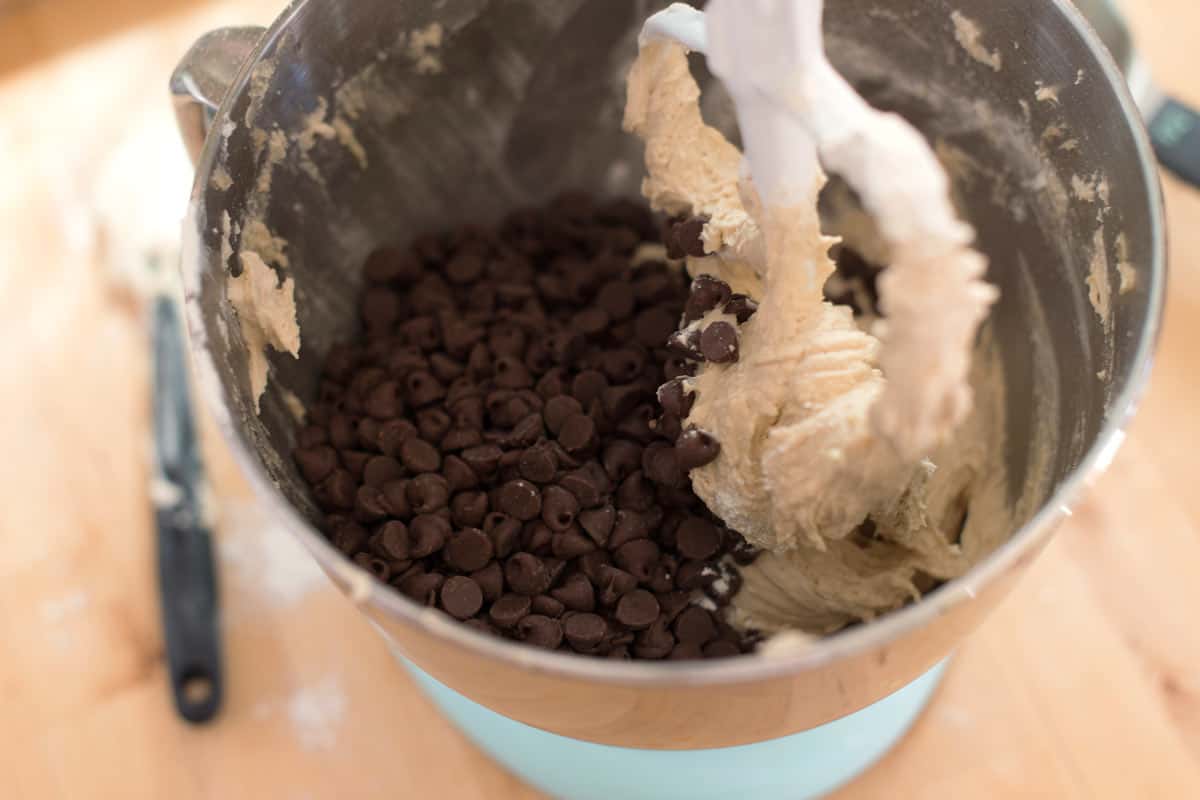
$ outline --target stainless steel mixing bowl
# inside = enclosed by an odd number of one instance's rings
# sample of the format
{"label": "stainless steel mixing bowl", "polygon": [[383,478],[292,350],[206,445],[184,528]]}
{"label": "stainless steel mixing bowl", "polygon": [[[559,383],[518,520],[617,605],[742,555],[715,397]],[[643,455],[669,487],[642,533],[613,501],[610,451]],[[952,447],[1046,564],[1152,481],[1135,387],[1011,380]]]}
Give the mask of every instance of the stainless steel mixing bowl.
{"label": "stainless steel mixing bowl", "polygon": [[[625,746],[678,749],[734,746],[805,730],[860,709],[913,680],[947,655],[1015,583],[1084,488],[1110,461],[1147,377],[1161,313],[1164,273],[1163,219],[1157,173],[1144,131],[1116,67],[1066,0],[842,0],[829,4],[826,25],[831,58],[869,100],[914,120],[955,167],[955,188],[1004,296],[992,319],[1007,379],[1008,459],[1014,504],[1040,442],[1055,441],[1030,514],[1002,547],[971,571],[910,607],[777,658],[747,657],[712,663],[619,663],[548,653],[483,636],[376,583],[330,547],[314,526],[318,513],[290,460],[295,426],[285,394],[313,397],[321,354],[353,328],[359,265],[373,245],[467,222],[494,220],[515,206],[545,200],[566,187],[635,196],[640,178],[640,144],[620,131],[624,79],[641,21],[664,3],[611,0],[296,0],[269,30],[225,30],[198,43],[174,76],[185,134],[196,150],[197,168],[183,264],[193,349],[200,383],[234,453],[266,507],[304,543],[328,574],[413,662],[448,686],[506,716],[570,737]],[[272,353],[272,378],[257,414],[248,386],[245,349],[225,289],[244,230],[256,218],[286,242],[286,274],[295,279],[303,346],[299,360]],[[1137,271],[1133,290],[1112,293],[1110,318],[1094,313],[1086,285],[1098,229],[1114,288],[1118,255]],[[717,87],[709,86],[705,111],[716,121],[731,120]],[[1072,188],[1074,178],[1096,187],[1104,178],[1100,201]],[[282,146],[272,160],[271,132]],[[982,32],[974,40],[964,16]],[[330,124],[314,135],[314,118]]]}

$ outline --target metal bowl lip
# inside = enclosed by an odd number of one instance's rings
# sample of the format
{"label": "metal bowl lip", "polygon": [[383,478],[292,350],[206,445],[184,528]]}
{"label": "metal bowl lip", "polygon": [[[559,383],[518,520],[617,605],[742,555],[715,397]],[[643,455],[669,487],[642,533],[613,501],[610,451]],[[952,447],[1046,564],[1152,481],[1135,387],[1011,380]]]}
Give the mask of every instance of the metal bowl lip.
{"label": "metal bowl lip", "polygon": [[[1143,121],[1119,69],[1083,16],[1066,0],[1050,0],[1088,47],[1117,96],[1119,109],[1135,140],[1141,176],[1148,195],[1152,243],[1147,317],[1140,330],[1133,370],[1116,398],[1100,434],[1078,466],[1063,481],[1039,511],[998,548],[968,572],[922,600],[872,622],[826,637],[794,652],[739,657],[712,662],[619,662],[543,651],[479,633],[437,611],[423,607],[373,579],[338,552],[280,492],[234,424],[207,340],[199,305],[200,283],[208,263],[197,235],[186,230],[204,223],[198,212],[219,147],[220,136],[209,136],[198,161],[185,235],[185,256],[181,263],[191,344],[199,386],[219,429],[237,463],[270,514],[292,532],[363,610],[374,610],[463,649],[463,658],[485,658],[548,677],[629,688],[721,685],[759,682],[822,668],[890,644],[946,614],[1016,565],[1023,555],[1042,544],[1089,486],[1110,466],[1147,386],[1162,322],[1167,267],[1164,205],[1157,163]],[[240,70],[216,114],[214,128],[228,118],[233,102],[246,87],[251,69],[310,0],[294,0],[274,22]],[[196,250],[192,259],[186,254],[189,239]]]}

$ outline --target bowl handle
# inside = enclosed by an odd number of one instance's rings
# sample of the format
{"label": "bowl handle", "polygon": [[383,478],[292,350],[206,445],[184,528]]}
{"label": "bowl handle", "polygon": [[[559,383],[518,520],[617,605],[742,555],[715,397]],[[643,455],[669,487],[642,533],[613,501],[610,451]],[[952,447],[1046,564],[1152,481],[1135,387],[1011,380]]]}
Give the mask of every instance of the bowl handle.
{"label": "bowl handle", "polygon": [[193,162],[197,160],[218,107],[241,67],[250,56],[266,29],[258,26],[218,28],[201,36],[181,59],[171,76],[170,87],[181,137]]}

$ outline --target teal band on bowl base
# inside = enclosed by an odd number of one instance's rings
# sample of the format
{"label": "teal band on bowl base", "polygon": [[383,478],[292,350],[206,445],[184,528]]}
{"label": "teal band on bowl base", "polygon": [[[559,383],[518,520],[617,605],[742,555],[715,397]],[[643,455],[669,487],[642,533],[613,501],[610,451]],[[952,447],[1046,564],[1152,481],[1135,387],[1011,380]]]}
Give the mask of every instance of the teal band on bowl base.
{"label": "teal band on bowl base", "polygon": [[405,666],[436,705],[472,741],[510,771],[551,796],[565,800],[723,800],[807,800],[822,796],[855,778],[888,752],[906,733],[928,703],[946,668],[944,661],[917,680],[865,709],[814,729],[778,739],[738,747],[688,751],[661,751],[621,748],[585,742],[545,732],[500,715],[460,695],[406,661]]}

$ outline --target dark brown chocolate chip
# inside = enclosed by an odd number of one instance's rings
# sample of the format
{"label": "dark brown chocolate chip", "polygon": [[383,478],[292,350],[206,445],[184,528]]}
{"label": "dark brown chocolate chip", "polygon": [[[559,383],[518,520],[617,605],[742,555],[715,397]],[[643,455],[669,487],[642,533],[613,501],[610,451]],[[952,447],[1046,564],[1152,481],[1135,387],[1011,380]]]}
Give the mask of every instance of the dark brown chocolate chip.
{"label": "dark brown chocolate chip", "polygon": [[492,541],[497,558],[506,558],[515,550],[522,533],[522,526],[518,521],[504,514],[494,513],[488,515],[484,520],[485,529]]}
{"label": "dark brown chocolate chip", "polygon": [[618,621],[632,630],[642,630],[648,628],[658,617],[660,613],[660,607],[655,597],[650,592],[638,589],[630,592],[621,597],[617,604],[615,614]]}
{"label": "dark brown chocolate chip", "polygon": [[527,481],[521,480],[511,480],[496,490],[492,502],[493,507],[502,512],[522,521],[531,520],[539,516],[542,506],[541,494],[535,485]]}
{"label": "dark brown chocolate chip", "polygon": [[477,527],[482,525],[487,513],[489,506],[486,493],[477,491],[470,491],[457,493],[450,502],[451,518],[454,524],[461,527]]}
{"label": "dark brown chocolate chip", "polygon": [[446,411],[439,407],[430,407],[417,412],[417,427],[421,438],[430,443],[440,443],[452,426],[452,419]]}
{"label": "dark brown chocolate chip", "polygon": [[623,510],[616,513],[616,520],[607,544],[610,549],[617,549],[632,541],[649,537],[650,533],[650,528],[644,515],[635,511]]}
{"label": "dark brown chocolate chip", "polygon": [[599,644],[604,638],[608,631],[608,626],[603,618],[593,613],[582,612],[574,614],[566,618],[563,628],[567,640],[575,649],[587,651]]}
{"label": "dark brown chocolate chip", "polygon": [[549,445],[544,444],[531,447],[522,452],[518,464],[518,469],[522,477],[533,483],[543,484],[553,480],[557,472],[558,463],[553,450]]}
{"label": "dark brown chocolate chip", "polygon": [[466,528],[453,534],[445,544],[442,553],[445,563],[451,567],[462,572],[471,572],[483,568],[492,560],[494,553],[492,541],[483,531],[476,528]]}
{"label": "dark brown chocolate chip", "polygon": [[680,466],[673,446],[664,442],[652,442],[643,452],[642,465],[644,474],[652,483],[675,487],[681,487],[686,484],[686,477]]}
{"label": "dark brown chocolate chip", "polygon": [[504,452],[497,446],[488,444],[470,448],[461,453],[462,460],[482,479],[486,479],[494,474],[499,465]]}
{"label": "dark brown chocolate chip", "polygon": [[691,603],[691,593],[687,591],[674,591],[666,593],[661,593],[656,596],[662,610],[662,619],[671,624]]}
{"label": "dark brown chocolate chip", "polygon": [[695,401],[695,393],[688,390],[682,379],[674,379],[660,386],[657,392],[657,398],[664,411],[684,419],[690,413]]}
{"label": "dark brown chocolate chip", "polygon": [[676,453],[680,468],[687,472],[704,466],[715,460],[720,452],[720,444],[715,438],[706,432],[695,428],[691,428],[682,432],[676,441]]}
{"label": "dark brown chocolate chip", "polygon": [[655,566],[660,556],[660,549],[657,543],[649,539],[641,538],[628,542],[614,551],[614,562],[622,569],[630,573],[641,583],[650,580],[653,575]]}
{"label": "dark brown chocolate chip", "polygon": [[705,658],[724,658],[738,655],[742,652],[736,643],[725,640],[718,640],[710,642],[703,647],[703,654]]}
{"label": "dark brown chocolate chip", "polygon": [[540,595],[532,600],[532,609],[533,613],[556,619],[562,616],[565,610],[565,605],[560,601],[549,595]]}
{"label": "dark brown chocolate chip", "polygon": [[393,517],[408,518],[411,514],[411,505],[408,499],[408,480],[396,480],[385,484],[381,489],[386,509]]}
{"label": "dark brown chocolate chip", "polygon": [[676,329],[677,317],[658,305],[640,312],[635,319],[634,330],[636,340],[641,344],[647,347],[654,348],[663,346],[671,335]]}
{"label": "dark brown chocolate chip", "polygon": [[332,416],[329,423],[329,430],[330,440],[334,448],[340,450],[353,449],[357,444],[357,435],[354,420],[348,415],[339,413]]}
{"label": "dark brown chocolate chip", "polygon": [[672,651],[668,658],[671,660],[698,660],[704,657],[700,644],[689,642],[680,642]]}
{"label": "dark brown chocolate chip", "polygon": [[507,585],[515,592],[525,595],[532,596],[544,593],[551,587],[551,576],[542,559],[529,553],[522,552],[511,556],[505,564],[505,577]]}
{"label": "dark brown chocolate chip", "polygon": [[569,395],[556,395],[546,401],[542,411],[547,429],[553,434],[557,435],[566,419],[583,412],[583,407],[580,401]]}
{"label": "dark brown chocolate chip", "polygon": [[551,544],[551,551],[556,557],[569,560],[593,551],[597,548],[597,544],[579,529],[574,529],[554,534]]}
{"label": "dark brown chocolate chip", "polygon": [[697,361],[704,361],[705,357],[701,349],[701,332],[694,327],[672,332],[666,340],[666,348],[675,355]]}
{"label": "dark brown chocolate chip", "polygon": [[647,511],[654,503],[655,499],[654,490],[641,470],[637,470],[624,479],[620,484],[617,490],[616,496],[618,508],[622,510]]}
{"label": "dark brown chocolate chip", "polygon": [[409,439],[418,436],[418,431],[413,423],[405,419],[397,419],[383,423],[380,427],[377,439],[379,448],[384,454],[395,457],[399,455],[402,444]]}
{"label": "dark brown chocolate chip", "polygon": [[479,480],[475,473],[461,457],[453,455],[447,455],[442,465],[442,473],[447,482],[449,488],[452,493],[475,488],[479,485]]}
{"label": "dark brown chocolate chip", "polygon": [[376,548],[381,556],[396,560],[404,560],[410,558],[409,534],[406,526],[401,522],[393,520],[384,524],[375,535],[373,541],[378,543],[372,547]]}
{"label": "dark brown chocolate chip", "polygon": [[594,336],[603,332],[608,328],[610,321],[608,313],[602,308],[592,306],[576,314],[571,321],[571,328],[587,336]]}
{"label": "dark brown chocolate chip", "polygon": [[440,595],[442,608],[453,617],[462,620],[472,617],[483,607],[483,596],[481,588],[471,578],[463,576],[455,576],[446,580],[441,588]]}
{"label": "dark brown chocolate chip", "polygon": [[758,304],[751,298],[743,294],[733,294],[723,309],[724,313],[730,315],[735,316],[739,324],[744,323],[751,319],[758,309]]}
{"label": "dark brown chocolate chip", "polygon": [[398,417],[403,409],[403,405],[400,395],[400,384],[395,381],[385,381],[372,389],[366,400],[366,408],[368,413],[377,420],[384,421]]}
{"label": "dark brown chocolate chip", "polygon": [[559,621],[540,614],[531,614],[520,621],[517,626],[518,634],[522,640],[528,644],[550,650],[558,649],[563,640],[563,626]]}
{"label": "dark brown chocolate chip", "polygon": [[444,383],[450,383],[464,374],[465,367],[460,363],[444,353],[435,353],[430,356],[430,369],[438,380]]}
{"label": "dark brown chocolate chip", "polygon": [[409,526],[409,558],[423,558],[441,550],[451,533],[450,523],[440,517],[430,514],[423,514],[414,518]]}
{"label": "dark brown chocolate chip", "polygon": [[674,633],[680,642],[702,646],[717,637],[717,629],[710,612],[697,606],[691,606],[683,611],[676,619],[673,626]]}
{"label": "dark brown chocolate chip", "polygon": [[454,284],[463,285],[473,283],[484,275],[484,261],[477,252],[466,251],[457,255],[446,264],[444,272],[448,280]]}
{"label": "dark brown chocolate chip", "polygon": [[372,486],[365,485],[358,487],[354,506],[355,518],[361,521],[368,522],[376,521],[388,515],[387,503],[380,489]]}
{"label": "dark brown chocolate chip", "polygon": [[565,419],[558,434],[558,442],[572,455],[579,455],[588,451],[596,443],[596,423],[590,415],[582,414],[575,414]]}
{"label": "dark brown chocolate chip", "polygon": [[297,437],[297,445],[299,449],[306,449],[328,444],[329,440],[328,430],[318,425],[309,425],[301,430]]}
{"label": "dark brown chocolate chip", "polygon": [[343,553],[347,555],[353,555],[358,552],[367,544],[368,534],[364,526],[348,521],[342,523],[334,528],[331,538],[333,545]]}
{"label": "dark brown chocolate chip", "polygon": [[417,371],[409,374],[405,379],[406,396],[410,404],[419,408],[440,400],[445,397],[445,389],[440,381],[428,371]]}
{"label": "dark brown chocolate chip", "polygon": [[665,617],[661,617],[638,635],[635,642],[634,652],[639,658],[650,659],[663,659],[668,657],[676,646],[676,640],[669,628],[669,622]]}
{"label": "dark brown chocolate chip", "polygon": [[526,524],[522,530],[522,549],[540,556],[544,556],[550,553],[554,536],[554,532],[539,519]]}
{"label": "dark brown chocolate chip", "polygon": [[580,510],[578,499],[568,491],[558,486],[548,486],[542,494],[542,519],[551,529],[557,532],[567,531],[573,524]]}
{"label": "dark brown chocolate chip", "polygon": [[675,578],[676,585],[681,589],[692,590],[705,588],[712,584],[718,577],[717,571],[704,561],[686,560],[678,567]]}
{"label": "dark brown chocolate chip", "polygon": [[571,395],[585,408],[595,400],[600,399],[604,390],[608,385],[608,380],[602,372],[592,369],[581,371],[574,379],[571,388]]}
{"label": "dark brown chocolate chip", "polygon": [[404,473],[401,464],[391,457],[382,455],[371,457],[366,463],[363,470],[363,480],[366,485],[377,487],[381,487],[387,483],[402,477]]}
{"label": "dark brown chocolate chip", "polygon": [[598,598],[601,604],[607,607],[615,605],[621,597],[637,588],[638,582],[636,577],[622,569],[609,565],[604,565],[597,568],[598,578],[596,584],[599,590]]}
{"label": "dark brown chocolate chip", "polygon": [[502,356],[495,359],[493,366],[495,384],[501,388],[518,389],[532,387],[534,382],[528,369],[520,358],[516,356]]}
{"label": "dark brown chocolate chip", "polygon": [[398,587],[402,593],[419,603],[431,606],[435,603],[438,591],[446,579],[438,573],[416,573],[404,579]]}
{"label": "dark brown chocolate chip", "polygon": [[575,495],[580,504],[581,508],[592,508],[600,504],[604,498],[606,487],[605,483],[597,478],[593,470],[582,467],[563,476],[559,482],[560,486]]}
{"label": "dark brown chocolate chip", "polygon": [[370,287],[364,292],[360,308],[362,317],[368,328],[372,330],[385,330],[395,323],[400,316],[401,308],[401,302],[398,293],[389,289],[377,286]]}
{"label": "dark brown chocolate chip", "polygon": [[581,511],[578,516],[579,525],[589,537],[596,543],[602,546],[606,545],[613,529],[617,511],[609,505],[600,508]]}
{"label": "dark brown chocolate chip", "polygon": [[383,559],[364,552],[360,552],[354,556],[352,560],[359,566],[369,572],[377,579],[383,582],[387,582],[391,576],[391,570],[387,561]]}
{"label": "dark brown chocolate chip", "polygon": [[700,275],[692,282],[688,299],[686,303],[683,317],[684,325],[700,319],[706,314],[714,309],[723,306],[730,300],[732,294],[729,285],[724,281],[710,275]]}
{"label": "dark brown chocolate chip", "polygon": [[409,481],[407,489],[407,496],[412,509],[416,514],[427,514],[446,507],[450,494],[448,485],[444,477],[435,473],[423,473]]}
{"label": "dark brown chocolate chip", "polygon": [[375,456],[372,453],[359,451],[345,450],[339,453],[339,458],[346,469],[355,479],[361,480],[367,463]]}
{"label": "dark brown chocolate chip", "polygon": [[317,492],[318,499],[325,505],[331,508],[349,510],[353,508],[356,497],[358,483],[352,474],[346,469],[335,469],[319,486]]}
{"label": "dark brown chocolate chip", "polygon": [[447,452],[455,452],[482,444],[483,439],[479,429],[455,428],[449,431],[441,441],[441,448]]}
{"label": "dark brown chocolate chip", "polygon": [[706,251],[703,242],[703,231],[708,222],[708,218],[703,216],[692,216],[672,225],[669,238],[672,243],[685,255],[695,257],[705,257]]}
{"label": "dark brown chocolate chip", "polygon": [[304,479],[311,484],[321,483],[337,466],[338,462],[337,453],[332,447],[322,445],[294,451],[294,458]]}
{"label": "dark brown chocolate chip", "polygon": [[595,596],[592,584],[583,573],[574,573],[565,579],[563,585],[550,591],[551,596],[560,601],[567,609],[580,612],[592,612],[595,607]]}
{"label": "dark brown chocolate chip", "polygon": [[629,318],[635,309],[636,301],[632,285],[624,281],[616,280],[606,284],[598,291],[595,301],[599,307],[603,309],[612,320],[618,321]]}
{"label": "dark brown chocolate chip", "polygon": [[503,595],[493,603],[488,613],[489,618],[496,626],[506,629],[514,628],[521,620],[531,613],[531,598],[525,595],[512,593]]}
{"label": "dark brown chocolate chip", "polygon": [[649,393],[645,387],[637,384],[628,384],[620,386],[612,386],[604,390],[602,397],[603,408],[610,419],[619,419],[628,415],[648,397]]}
{"label": "dark brown chocolate chip", "polygon": [[718,321],[707,326],[700,335],[700,350],[704,357],[710,362],[723,364],[736,362],[739,358],[739,346],[737,329],[730,323],[722,321]]}
{"label": "dark brown chocolate chip", "polygon": [[617,439],[606,445],[602,457],[602,462],[606,473],[611,480],[619,482],[638,469],[642,460],[642,448],[636,443],[623,439]]}
{"label": "dark brown chocolate chip", "polygon": [[395,282],[407,285],[416,280],[421,274],[423,270],[422,264],[412,254],[393,247],[381,247],[371,253],[364,262],[363,273],[366,280],[371,283],[382,284]]}
{"label": "dark brown chocolate chip", "polygon": [[676,532],[676,544],[678,552],[687,559],[705,560],[711,558],[719,551],[721,544],[721,534],[717,526],[707,520],[700,517],[690,517],[680,524]]}

